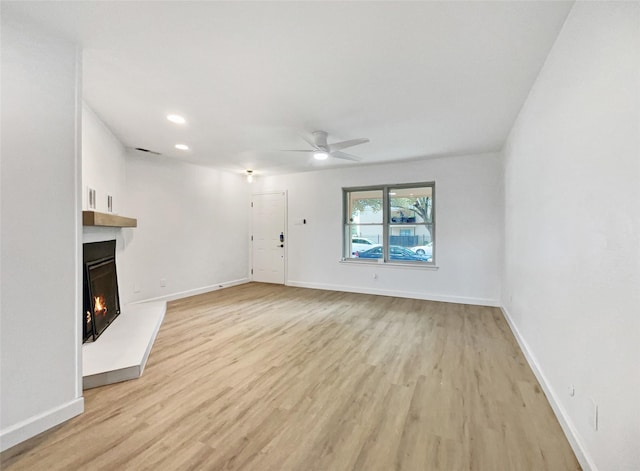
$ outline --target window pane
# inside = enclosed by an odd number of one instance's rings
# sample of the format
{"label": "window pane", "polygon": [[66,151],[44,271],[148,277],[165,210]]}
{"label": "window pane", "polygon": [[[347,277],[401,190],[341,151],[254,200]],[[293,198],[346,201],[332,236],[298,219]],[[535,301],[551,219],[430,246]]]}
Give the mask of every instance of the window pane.
{"label": "window pane", "polygon": [[396,245],[404,247],[410,247],[426,245],[431,243],[432,225],[416,224],[405,224],[401,225],[389,225],[389,241],[390,245]]}
{"label": "window pane", "polygon": [[356,224],[382,224],[383,220],[382,199],[383,194],[382,190],[367,190],[365,191],[352,191],[347,193],[348,219],[347,223]]}
{"label": "window pane", "polygon": [[432,187],[417,187],[415,188],[390,188],[389,193],[390,209],[389,222],[393,224],[432,224]]}
{"label": "window pane", "polygon": [[[351,234],[347,238],[348,252],[346,256],[347,258],[358,257],[362,253],[374,248],[383,246],[383,225],[347,225],[347,235]],[[371,257],[374,258],[381,258],[379,257]],[[362,257],[366,258],[367,256]]]}
{"label": "window pane", "polygon": [[397,260],[432,262],[433,254],[433,248],[428,230],[424,225],[409,227],[407,225],[397,226],[392,225],[389,229],[389,234],[390,260]]}
{"label": "window pane", "polygon": [[389,203],[390,207],[389,214],[389,254],[390,260],[398,260],[432,262],[433,254],[432,236],[433,232],[433,191],[431,186],[424,187],[398,188],[389,188]]}

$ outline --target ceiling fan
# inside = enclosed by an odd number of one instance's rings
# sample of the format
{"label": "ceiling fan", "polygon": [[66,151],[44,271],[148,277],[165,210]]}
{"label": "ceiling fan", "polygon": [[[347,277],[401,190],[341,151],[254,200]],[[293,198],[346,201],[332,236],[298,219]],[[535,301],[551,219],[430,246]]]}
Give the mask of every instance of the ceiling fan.
{"label": "ceiling fan", "polygon": [[366,143],[371,140],[364,138],[355,139],[328,144],[327,141],[328,133],[324,131],[314,131],[311,139],[305,136],[301,136],[313,149],[300,149],[294,150],[288,149],[282,151],[289,152],[299,152],[312,153],[314,158],[318,160],[325,160],[330,156],[335,158],[353,161],[358,161],[362,160],[361,158],[341,151],[343,149]]}

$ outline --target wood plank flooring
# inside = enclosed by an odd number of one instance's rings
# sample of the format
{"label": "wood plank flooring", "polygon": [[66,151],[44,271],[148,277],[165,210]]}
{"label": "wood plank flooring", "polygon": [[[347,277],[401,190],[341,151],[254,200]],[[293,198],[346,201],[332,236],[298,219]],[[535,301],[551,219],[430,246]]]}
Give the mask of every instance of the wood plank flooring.
{"label": "wood plank flooring", "polygon": [[3,469],[15,470],[368,470],[509,470],[580,470],[575,456],[499,310],[493,308],[297,288],[253,283],[171,302],[142,378],[85,391],[86,413],[1,455]]}

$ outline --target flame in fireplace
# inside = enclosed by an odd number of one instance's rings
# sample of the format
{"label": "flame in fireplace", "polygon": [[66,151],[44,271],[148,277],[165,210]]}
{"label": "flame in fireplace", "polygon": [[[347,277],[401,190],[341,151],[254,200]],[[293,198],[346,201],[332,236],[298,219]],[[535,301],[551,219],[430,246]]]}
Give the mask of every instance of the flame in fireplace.
{"label": "flame in fireplace", "polygon": [[87,311],[86,314],[86,323],[89,324],[91,323],[91,315],[90,311]]}
{"label": "flame in fireplace", "polygon": [[99,315],[106,316],[107,308],[104,298],[101,296],[97,296],[99,297],[94,297],[94,315]]}

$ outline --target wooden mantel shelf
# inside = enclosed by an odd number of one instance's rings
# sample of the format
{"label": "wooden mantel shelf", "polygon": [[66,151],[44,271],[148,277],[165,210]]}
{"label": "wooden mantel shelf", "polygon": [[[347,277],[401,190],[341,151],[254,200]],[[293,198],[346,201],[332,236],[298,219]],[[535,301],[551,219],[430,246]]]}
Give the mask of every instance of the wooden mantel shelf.
{"label": "wooden mantel shelf", "polygon": [[96,226],[119,227],[137,227],[137,219],[133,218],[125,217],[112,214],[93,211],[83,211],[83,226]]}

